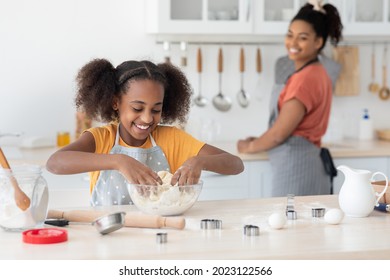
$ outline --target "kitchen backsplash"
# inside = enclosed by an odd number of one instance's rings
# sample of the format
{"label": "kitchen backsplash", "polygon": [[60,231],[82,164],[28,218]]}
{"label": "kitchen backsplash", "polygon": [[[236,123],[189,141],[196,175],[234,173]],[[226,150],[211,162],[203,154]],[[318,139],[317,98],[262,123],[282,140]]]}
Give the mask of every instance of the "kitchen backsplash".
{"label": "kitchen backsplash", "polygon": [[[209,44],[188,44],[185,54],[180,48],[180,44],[172,44],[169,53],[163,49],[163,45],[156,42],[156,37],[143,33],[143,21],[144,7],[142,1],[116,1],[107,6],[105,1],[79,1],[75,0],[63,2],[60,10],[49,0],[29,1],[16,0],[7,2],[6,9],[2,9],[0,29],[3,43],[0,58],[2,64],[0,68],[0,133],[23,132],[25,137],[38,136],[55,138],[58,131],[69,131],[74,134],[76,127],[76,120],[74,103],[75,79],[78,69],[91,59],[98,57],[108,58],[115,65],[130,59],[149,59],[161,63],[168,54],[172,63],[180,65],[184,54],[187,58],[187,66],[183,67],[193,87],[195,95],[199,94],[198,75],[196,68],[196,52],[198,47],[202,47],[203,67],[201,93],[209,101],[205,107],[192,106],[186,129],[197,137],[210,142],[217,141],[233,141],[251,135],[258,135],[265,131],[267,127],[269,110],[268,106],[274,75],[274,65],[277,58],[285,54],[282,37],[279,44],[239,45]],[[356,96],[334,97],[330,125],[325,140],[333,141],[345,138],[356,138],[358,134],[358,125],[364,108],[369,109],[375,128],[390,128],[390,100],[382,101],[376,95],[369,92],[368,86],[371,81],[371,44],[363,44],[359,46],[360,78],[360,94]],[[230,97],[233,103],[231,109],[226,112],[217,111],[212,104],[212,99],[219,92],[218,85],[217,56],[219,46],[224,50],[224,67],[222,75],[222,93]],[[245,48],[245,57],[244,88],[250,95],[250,105],[246,108],[240,107],[237,101],[237,94],[240,88],[239,55],[240,46]],[[377,80],[382,86],[382,61],[383,45],[376,44],[377,61],[376,66]],[[260,75],[256,72],[256,50],[258,46],[261,50],[262,58],[262,71]],[[1,137],[0,142],[17,143],[12,137]],[[93,3],[94,13],[88,13],[88,20],[84,16]],[[17,17],[12,13],[3,12],[9,10],[18,10]],[[257,82],[260,82],[260,91],[255,91]]]}

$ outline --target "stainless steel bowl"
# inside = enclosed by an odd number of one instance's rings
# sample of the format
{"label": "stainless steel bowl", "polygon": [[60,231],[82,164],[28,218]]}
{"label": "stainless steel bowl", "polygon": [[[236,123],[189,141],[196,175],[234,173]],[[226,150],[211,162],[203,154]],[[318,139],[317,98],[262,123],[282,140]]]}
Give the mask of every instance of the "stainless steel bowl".
{"label": "stainless steel bowl", "polygon": [[98,218],[92,223],[95,227],[102,235],[110,233],[119,229],[123,227],[124,225],[126,212],[117,212],[113,213],[102,216]]}

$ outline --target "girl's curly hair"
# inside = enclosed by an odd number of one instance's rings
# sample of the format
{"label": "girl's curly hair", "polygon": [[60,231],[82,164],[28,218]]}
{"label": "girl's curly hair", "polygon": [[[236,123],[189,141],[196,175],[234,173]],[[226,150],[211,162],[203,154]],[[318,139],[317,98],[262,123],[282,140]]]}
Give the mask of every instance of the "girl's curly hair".
{"label": "girl's curly hair", "polygon": [[163,103],[161,123],[166,124],[171,124],[176,121],[180,124],[185,123],[189,112],[191,99],[193,92],[191,87],[184,73],[177,67],[169,63],[162,63],[157,65],[149,61],[128,61],[124,62],[115,68],[107,59],[94,59],[81,68],[76,78],[77,86],[77,93],[75,99],[76,108],[84,111],[89,118],[105,122],[118,121],[119,117],[117,112],[113,108],[114,97],[120,98],[121,95],[125,94],[133,81],[142,80],[150,80],[158,82],[163,85],[165,90]]}

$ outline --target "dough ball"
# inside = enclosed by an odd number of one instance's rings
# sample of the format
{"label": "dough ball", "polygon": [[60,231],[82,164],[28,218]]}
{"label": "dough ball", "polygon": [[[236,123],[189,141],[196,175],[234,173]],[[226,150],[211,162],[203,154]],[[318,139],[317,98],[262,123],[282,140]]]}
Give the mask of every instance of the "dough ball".
{"label": "dough ball", "polygon": [[278,212],[270,215],[268,219],[268,223],[272,229],[281,229],[286,224],[287,220],[286,216],[284,213]]}
{"label": "dough ball", "polygon": [[173,176],[174,175],[167,171],[158,171],[157,174],[161,179],[163,183],[163,185],[171,185],[171,180]]}
{"label": "dough ball", "polygon": [[334,208],[327,211],[324,216],[324,220],[329,224],[331,224],[335,225],[340,223],[344,217],[344,212],[343,214],[342,210],[335,208]]}

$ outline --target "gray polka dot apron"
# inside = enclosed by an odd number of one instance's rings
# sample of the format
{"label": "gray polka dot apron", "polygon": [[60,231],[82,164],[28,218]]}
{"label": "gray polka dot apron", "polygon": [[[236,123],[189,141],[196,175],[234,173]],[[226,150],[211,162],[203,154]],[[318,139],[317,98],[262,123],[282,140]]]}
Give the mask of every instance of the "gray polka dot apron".
{"label": "gray polka dot apron", "polygon": [[[283,143],[267,152],[268,154],[272,168],[273,173],[272,186],[272,196],[287,196],[287,194],[302,195],[314,195],[329,194],[331,186],[329,178],[325,171],[320,155],[320,148],[301,136],[291,136]],[[285,84],[276,83],[273,88],[270,103],[270,112],[269,127],[272,126],[279,114],[278,103],[279,96]]]}
{"label": "gray polka dot apron", "polygon": [[[129,184],[122,174],[115,170],[102,170],[92,193],[91,200],[91,205],[94,206],[123,205],[133,204],[128,191],[127,185]],[[115,143],[109,154],[125,154],[135,159],[144,164],[156,172],[161,171],[170,171],[168,162],[161,148],[157,146],[155,141],[151,134],[149,136],[152,143],[152,147],[147,149],[139,148],[130,148],[119,145],[119,126],[118,126]]]}

